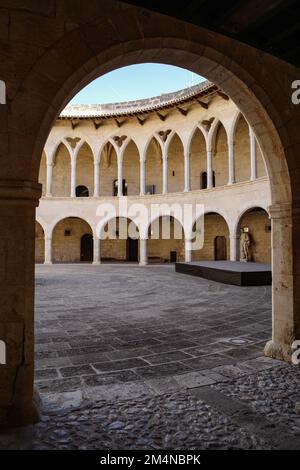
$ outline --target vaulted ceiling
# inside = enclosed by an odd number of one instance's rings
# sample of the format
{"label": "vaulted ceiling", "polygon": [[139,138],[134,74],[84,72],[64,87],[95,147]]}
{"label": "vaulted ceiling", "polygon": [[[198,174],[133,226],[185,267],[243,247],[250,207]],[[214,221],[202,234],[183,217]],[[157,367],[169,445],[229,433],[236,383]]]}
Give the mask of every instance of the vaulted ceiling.
{"label": "vaulted ceiling", "polygon": [[125,2],[142,7],[177,18],[222,34],[231,37],[265,51],[295,65],[300,67],[300,0],[194,0],[169,1],[153,0],[125,0]]}

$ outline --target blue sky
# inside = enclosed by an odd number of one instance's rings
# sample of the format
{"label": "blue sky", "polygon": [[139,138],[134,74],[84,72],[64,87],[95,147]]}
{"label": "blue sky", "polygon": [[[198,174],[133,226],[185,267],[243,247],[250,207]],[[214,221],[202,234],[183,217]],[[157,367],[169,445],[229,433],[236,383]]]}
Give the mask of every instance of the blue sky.
{"label": "blue sky", "polygon": [[71,104],[90,104],[119,102],[147,98],[165,93],[176,91],[198,83],[204,80],[202,77],[184,69],[178,67],[160,64],[149,63],[128,66],[118,69],[103,76],[95,80],[82,90],[72,99]]}

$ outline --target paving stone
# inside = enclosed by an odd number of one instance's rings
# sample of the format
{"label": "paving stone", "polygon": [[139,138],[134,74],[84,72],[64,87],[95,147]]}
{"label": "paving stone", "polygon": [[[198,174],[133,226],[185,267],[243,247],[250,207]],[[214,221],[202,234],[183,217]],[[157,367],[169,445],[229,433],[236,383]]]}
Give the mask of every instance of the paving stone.
{"label": "paving stone", "polygon": [[174,351],[168,353],[151,355],[149,356],[144,356],[143,359],[149,363],[154,365],[157,364],[163,364],[163,363],[179,361],[191,358],[191,355],[187,353],[179,351]]}
{"label": "paving stone", "polygon": [[85,365],[70,367],[60,368],[59,370],[60,374],[64,377],[70,377],[88,375],[95,374],[96,372],[95,371],[90,365],[84,364]]}
{"label": "paving stone", "polygon": [[92,364],[94,368],[100,372],[105,372],[115,370],[131,369],[144,366],[148,363],[143,360],[139,358],[135,358],[133,359],[126,359],[119,361],[115,361],[100,363]]}

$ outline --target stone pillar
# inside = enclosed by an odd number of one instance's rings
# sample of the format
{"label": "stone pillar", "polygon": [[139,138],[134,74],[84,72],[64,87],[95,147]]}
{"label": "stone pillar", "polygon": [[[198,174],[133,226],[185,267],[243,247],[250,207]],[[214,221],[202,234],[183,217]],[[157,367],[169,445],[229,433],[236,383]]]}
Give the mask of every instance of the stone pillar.
{"label": "stone pillar", "polygon": [[230,234],[230,261],[239,261],[240,256],[239,253],[239,236],[236,234]]}
{"label": "stone pillar", "polygon": [[141,266],[144,266],[148,264],[148,260],[147,245],[147,239],[140,239],[139,242],[139,248],[140,252],[139,263]]}
{"label": "stone pillar", "polygon": [[0,224],[1,228],[0,237],[0,296],[1,300],[0,309],[0,340],[5,343],[6,351],[6,365],[0,365],[0,427],[17,426],[37,422],[39,418],[38,403],[38,396],[34,392],[33,382],[34,378],[34,285],[35,247],[35,209],[38,204],[38,200],[41,195],[41,184],[25,181],[2,181],[0,183]]}
{"label": "stone pillar", "polygon": [[100,265],[101,263],[101,252],[100,248],[101,244],[101,240],[94,235],[94,239],[93,237],[94,242],[93,259],[93,264],[96,265]]}
{"label": "stone pillar", "polygon": [[269,208],[271,216],[272,228],[272,275],[273,279],[272,292],[272,340],[266,344],[265,351],[266,355],[274,358],[290,361],[292,351],[291,346],[294,340],[300,340],[300,249],[298,241],[300,234],[300,207],[292,209],[291,204],[283,204],[279,205],[274,205]]}
{"label": "stone pillar", "polygon": [[96,162],[95,164],[94,162],[94,197],[99,197],[100,195],[100,162]]}
{"label": "stone pillar", "polygon": [[141,196],[145,195],[146,191],[146,164],[145,159],[141,159],[140,162],[140,194]]}
{"label": "stone pillar", "polygon": [[212,151],[209,147],[207,150],[207,189],[209,189],[213,187],[213,179],[212,160]]}
{"label": "stone pillar", "polygon": [[256,140],[255,135],[251,127],[249,127],[250,148],[251,169],[251,173],[250,180],[253,181],[257,179],[257,155]]}
{"label": "stone pillar", "polygon": [[192,261],[192,241],[189,239],[185,239],[185,262],[188,263]]}
{"label": "stone pillar", "polygon": [[235,183],[235,164],[234,147],[234,143],[230,138],[228,141],[228,157],[229,171],[229,175],[228,184],[230,185]]}
{"label": "stone pillar", "polygon": [[185,177],[184,186],[184,192],[189,192],[190,190],[190,152],[186,151],[184,157],[184,179]]}
{"label": "stone pillar", "polygon": [[44,264],[47,265],[51,265],[52,263],[52,237],[45,237],[45,257]]}
{"label": "stone pillar", "polygon": [[47,166],[47,184],[46,193],[46,197],[52,197],[52,187],[53,169],[53,165],[52,163],[48,163]]}
{"label": "stone pillar", "polygon": [[122,197],[123,195],[123,157],[120,155],[118,155],[118,160],[117,158],[118,164],[118,197]]}
{"label": "stone pillar", "polygon": [[163,194],[167,194],[168,192],[168,157],[166,152],[164,152],[163,155]]}
{"label": "stone pillar", "polygon": [[72,155],[71,162],[71,192],[70,197],[76,197],[76,158],[73,156]]}

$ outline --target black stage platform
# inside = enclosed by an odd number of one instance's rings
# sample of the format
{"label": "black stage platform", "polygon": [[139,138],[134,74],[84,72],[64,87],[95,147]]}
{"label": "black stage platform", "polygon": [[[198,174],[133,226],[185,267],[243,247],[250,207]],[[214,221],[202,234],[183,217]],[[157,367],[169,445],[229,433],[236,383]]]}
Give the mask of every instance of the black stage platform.
{"label": "black stage platform", "polygon": [[200,277],[222,283],[243,286],[271,285],[272,283],[271,265],[267,264],[248,262],[218,261],[198,261],[200,262],[180,263],[175,263],[175,271],[181,273],[187,274]]}

